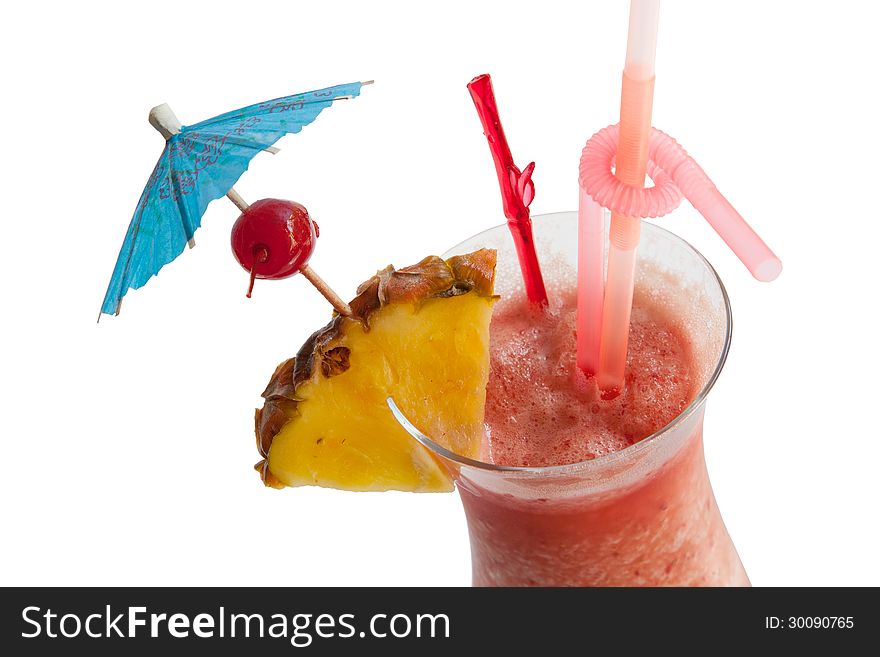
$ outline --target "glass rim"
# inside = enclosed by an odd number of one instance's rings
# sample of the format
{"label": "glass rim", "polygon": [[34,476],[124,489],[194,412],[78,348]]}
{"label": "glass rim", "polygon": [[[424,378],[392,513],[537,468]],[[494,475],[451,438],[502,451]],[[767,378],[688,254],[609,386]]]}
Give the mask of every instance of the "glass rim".
{"label": "glass rim", "polygon": [[[437,443],[412,424],[390,396],[386,398],[386,403],[397,421],[417,442],[437,455],[456,464],[489,472],[555,475],[571,474],[612,465],[651,446],[659,438],[681,425],[701,407],[718,379],[727,359],[732,339],[732,311],[729,297],[723,282],[712,264],[689,242],[668,230],[650,222],[644,222],[650,229],[663,233],[684,245],[689,250],[706,266],[720,289],[723,301],[726,327],[722,348],[715,368],[692,402],[666,425],[643,439],[620,450],[599,456],[593,459],[571,463],[546,466],[513,466],[490,463],[458,454]],[[447,253],[456,251],[460,246],[497,230],[507,228],[507,224],[501,224],[479,232],[451,248]],[[535,215],[535,219],[576,213],[570,211]]]}

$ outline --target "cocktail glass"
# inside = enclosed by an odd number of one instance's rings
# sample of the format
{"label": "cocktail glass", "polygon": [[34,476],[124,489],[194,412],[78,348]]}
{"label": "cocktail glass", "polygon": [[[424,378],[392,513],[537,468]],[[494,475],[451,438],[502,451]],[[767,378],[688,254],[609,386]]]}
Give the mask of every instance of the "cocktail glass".
{"label": "cocktail glass", "polygon": [[[703,422],[706,400],[725,362],[731,339],[731,310],[724,286],[709,262],[686,242],[662,228],[645,223],[639,248],[636,281],[637,294],[649,294],[662,300],[691,341],[699,383],[697,396],[669,425],[626,449],[585,462],[547,467],[505,467],[451,453],[414,427],[392,406],[401,424],[451,472],[464,507],[470,535],[474,586],[556,586],[749,585],[749,581],[721,517],[708,477],[703,450]],[[535,238],[550,297],[562,287],[576,286],[577,240],[577,213],[567,212],[534,217]],[[524,294],[513,242],[506,226],[499,226],[474,236],[450,250],[445,257],[486,247],[498,250],[496,292],[501,295]]]}

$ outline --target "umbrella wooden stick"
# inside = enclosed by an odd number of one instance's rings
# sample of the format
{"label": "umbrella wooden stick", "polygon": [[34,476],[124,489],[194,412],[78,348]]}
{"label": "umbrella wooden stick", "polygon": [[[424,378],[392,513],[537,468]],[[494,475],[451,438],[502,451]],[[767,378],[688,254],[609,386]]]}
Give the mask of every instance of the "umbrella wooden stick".
{"label": "umbrella wooden stick", "polygon": [[348,317],[352,316],[352,311],[349,305],[340,298],[318,274],[308,265],[302,265],[300,272],[325,298],[339,314]]}
{"label": "umbrella wooden stick", "polygon": [[244,212],[249,206],[237,192],[234,188],[230,188],[230,190],[226,193],[226,197],[241,211]]}

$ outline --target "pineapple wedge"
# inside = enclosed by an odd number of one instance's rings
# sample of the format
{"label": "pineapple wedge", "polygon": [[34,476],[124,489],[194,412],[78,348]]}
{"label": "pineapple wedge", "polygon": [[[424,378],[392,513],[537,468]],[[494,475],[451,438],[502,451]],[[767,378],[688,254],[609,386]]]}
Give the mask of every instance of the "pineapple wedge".
{"label": "pineapple wedge", "polygon": [[397,424],[385,402],[390,395],[414,423],[451,451],[471,457],[478,456],[484,431],[483,418],[489,367],[488,347],[496,256],[495,250],[485,249],[446,260],[433,256],[398,271],[390,266],[360,286],[349,317],[338,316],[308,339],[296,356],[278,366],[264,394],[264,407],[256,412],[257,445],[263,460],[255,466],[266,484],[275,487],[312,485],[356,491],[400,491],[436,492],[453,490],[449,475],[426,448],[417,443]]}

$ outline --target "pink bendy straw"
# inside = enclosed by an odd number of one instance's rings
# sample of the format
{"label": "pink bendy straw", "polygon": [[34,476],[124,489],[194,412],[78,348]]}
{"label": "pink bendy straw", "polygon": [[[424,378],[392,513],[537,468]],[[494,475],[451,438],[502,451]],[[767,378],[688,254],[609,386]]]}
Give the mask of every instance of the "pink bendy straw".
{"label": "pink bendy straw", "polygon": [[[617,179],[612,172],[618,146],[619,126],[615,125],[603,129],[590,138],[582,153],[579,178],[582,200],[580,205],[591,204],[599,208],[604,207],[622,215],[645,218],[662,217],[676,208],[684,196],[697,209],[749,270],[756,279],[763,282],[775,280],[782,271],[781,261],[715,186],[704,171],[672,137],[655,128],[651,129],[648,151],[648,174],[654,183],[653,187],[642,189],[632,189]],[[597,285],[601,291],[601,277]]]}
{"label": "pink bendy straw", "polygon": [[[716,187],[700,167],[672,137],[650,127],[659,0],[632,0],[626,62],[622,84],[621,123],[596,133],[585,146],[580,163],[578,312],[578,365],[588,375],[595,373],[604,398],[614,398],[623,386],[632,298],[636,248],[639,242],[641,218],[663,216],[677,207],[683,196],[698,210],[758,280],[769,283],[781,273],[782,263]],[[602,271],[603,242],[602,206],[612,211],[607,287],[604,291]],[[643,189],[645,172],[653,179],[654,187]]]}
{"label": "pink bendy straw", "polygon": [[591,377],[598,373],[604,289],[604,209],[590,197],[581,186],[579,195],[578,216],[578,269],[576,334],[577,346],[577,365],[584,374]]}
{"label": "pink bendy straw", "polygon": [[[626,59],[622,82],[620,114],[620,135],[616,158],[616,177],[630,187],[643,188],[645,179],[654,87],[654,65],[658,24],[659,0],[631,0]],[[623,388],[634,280],[636,252],[640,237],[640,217],[612,213],[609,239],[610,243],[607,278],[604,296],[597,381],[604,398],[614,398]]]}

